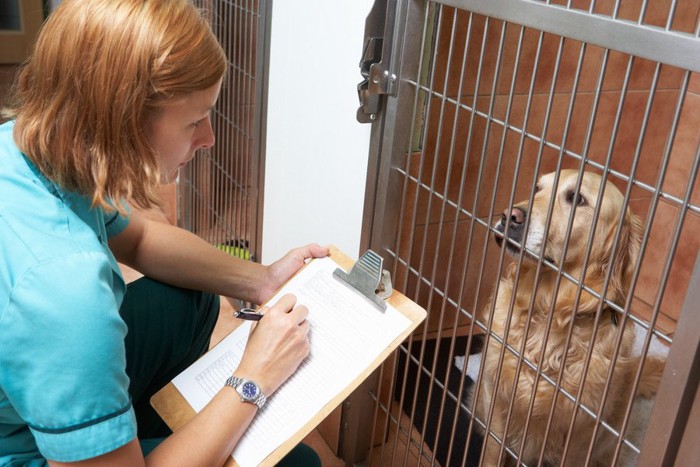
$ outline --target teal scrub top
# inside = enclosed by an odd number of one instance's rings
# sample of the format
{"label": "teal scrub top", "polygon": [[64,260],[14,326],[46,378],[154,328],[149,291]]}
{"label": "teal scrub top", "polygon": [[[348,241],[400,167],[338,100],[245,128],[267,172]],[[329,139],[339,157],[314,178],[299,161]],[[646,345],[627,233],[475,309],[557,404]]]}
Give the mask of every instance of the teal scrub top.
{"label": "teal scrub top", "polygon": [[46,465],[46,458],[67,463],[93,457],[118,449],[136,437],[136,422],[128,391],[124,339],[128,329],[118,313],[125,291],[125,284],[116,261],[107,244],[108,238],[122,231],[128,223],[128,217],[90,207],[90,201],[81,195],[63,190],[45,177],[16,147],[12,135],[14,122],[0,126],[0,465]]}

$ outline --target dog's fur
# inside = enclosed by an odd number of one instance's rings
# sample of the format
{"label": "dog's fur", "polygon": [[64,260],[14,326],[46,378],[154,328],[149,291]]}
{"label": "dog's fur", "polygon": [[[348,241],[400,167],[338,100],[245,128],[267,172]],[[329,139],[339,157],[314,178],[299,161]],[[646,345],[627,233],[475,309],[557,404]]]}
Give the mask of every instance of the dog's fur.
{"label": "dog's fur", "polygon": [[[491,331],[501,338],[507,333],[506,342],[556,382],[565,357],[561,387],[575,397],[579,393],[580,381],[589,346],[593,347],[580,401],[595,413],[599,410],[621,325],[621,316],[613,318],[614,311],[604,305],[595,325],[600,300],[582,289],[577,303],[578,286],[563,276],[557,290],[557,271],[543,264],[540,275],[536,278],[537,256],[541,256],[580,281],[601,182],[600,175],[584,172],[579,194],[575,193],[578,171],[561,170],[558,186],[554,187],[555,173],[541,176],[531,207],[526,200],[518,204],[496,224],[496,241],[517,257],[523,240],[527,249],[518,274],[516,259],[508,268],[498,285],[496,294],[480,318],[487,322],[492,318]],[[523,362],[515,383],[518,356],[507,348],[501,358],[502,346],[492,335],[482,358],[483,373],[475,410],[477,417],[485,421],[492,410],[490,430],[502,440],[512,398],[512,409],[508,423],[505,445],[518,453],[527,427],[527,433],[520,459],[527,464],[536,465],[541,455],[544,465],[584,465],[594,429],[594,419],[578,408],[566,458],[561,458],[575,407],[566,395],[558,394],[546,441],[545,434],[551,406],[557,390],[540,375],[535,391],[529,421],[528,416],[536,375],[532,368]],[[585,272],[584,284],[599,293],[603,291],[608,268],[613,268],[605,297],[624,307],[644,231],[640,219],[626,209],[616,252],[612,249],[623,205],[623,196],[612,183],[607,183],[602,198],[597,226]],[[634,327],[627,323],[603,411],[603,420],[619,430],[630,396],[631,388],[639,363],[639,357],[632,355]],[[663,359],[648,357],[636,395],[646,397],[654,395],[663,369]],[[599,425],[590,463],[609,465],[616,439]],[[483,466],[496,466],[502,448],[494,438],[487,436]],[[576,211],[565,258],[562,258],[569,215],[574,206]],[[544,238],[546,217],[552,195],[555,199],[549,230]],[[573,331],[569,345],[565,348],[570,325],[573,318]],[[502,465],[509,456],[504,452],[500,457]],[[524,228],[529,217],[529,227],[526,235]],[[507,239],[502,238],[508,222]],[[542,357],[542,346],[546,339],[547,344]]]}

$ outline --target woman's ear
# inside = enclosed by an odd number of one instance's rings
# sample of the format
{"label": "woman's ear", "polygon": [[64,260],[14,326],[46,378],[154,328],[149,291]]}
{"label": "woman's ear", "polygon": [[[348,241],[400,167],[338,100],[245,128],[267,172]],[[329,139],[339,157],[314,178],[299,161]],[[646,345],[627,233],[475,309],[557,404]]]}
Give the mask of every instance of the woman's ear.
{"label": "woman's ear", "polygon": [[628,208],[620,236],[618,247],[613,264],[610,287],[614,290],[620,301],[624,300],[628,292],[639,257],[644,230],[641,217],[634,215]]}

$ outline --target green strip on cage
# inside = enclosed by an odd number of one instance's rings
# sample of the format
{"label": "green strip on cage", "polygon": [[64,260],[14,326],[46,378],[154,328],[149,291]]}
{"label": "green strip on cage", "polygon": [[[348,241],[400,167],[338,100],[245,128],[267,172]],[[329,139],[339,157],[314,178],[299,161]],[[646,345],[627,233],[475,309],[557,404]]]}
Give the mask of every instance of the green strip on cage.
{"label": "green strip on cage", "polygon": [[233,256],[246,260],[250,260],[250,254],[247,241],[243,241],[236,239],[234,240],[230,240],[223,243],[217,245],[217,248]]}

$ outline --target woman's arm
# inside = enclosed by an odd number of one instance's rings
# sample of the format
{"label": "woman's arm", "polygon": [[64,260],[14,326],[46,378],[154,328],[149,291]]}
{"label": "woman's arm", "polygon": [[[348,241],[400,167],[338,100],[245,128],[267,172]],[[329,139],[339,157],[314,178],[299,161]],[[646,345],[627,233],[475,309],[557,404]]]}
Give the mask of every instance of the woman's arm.
{"label": "woman's arm", "polygon": [[225,386],[194,418],[179,430],[167,438],[144,459],[138,438],[119,448],[101,456],[73,463],[49,462],[50,467],[110,467],[127,466],[131,467],[146,466],[152,467],[167,466],[200,466],[204,467],[221,466],[225,461],[251,422],[258,409],[254,404],[241,402],[236,390]]}
{"label": "woman's arm", "polygon": [[[119,449],[95,458],[73,463],[48,462],[53,467],[152,466],[214,466],[223,464],[253,419],[258,409],[255,404],[243,402],[233,388],[224,386],[207,405],[184,426],[165,440],[144,459],[138,441],[134,440]],[[309,310],[303,306],[295,306],[297,300],[291,295],[286,295],[270,308],[264,310],[265,318],[258,322],[251,334],[241,362],[234,374],[240,377],[256,381],[265,395],[270,398],[280,385],[289,378],[308,354],[310,348],[308,338],[309,325],[306,319]]]}
{"label": "woman's arm", "polygon": [[120,233],[109,240],[109,246],[118,260],[149,277],[172,285],[234,297],[255,303],[263,303],[296,272],[300,269],[308,258],[324,256],[328,254],[328,249],[313,244],[293,250],[278,261],[268,267],[232,256],[212,246],[194,234],[174,226],[147,219],[141,216],[135,210],[131,213],[129,225]]}

